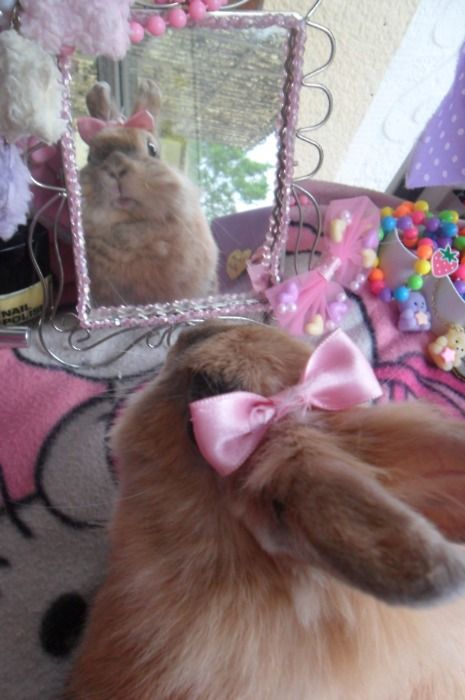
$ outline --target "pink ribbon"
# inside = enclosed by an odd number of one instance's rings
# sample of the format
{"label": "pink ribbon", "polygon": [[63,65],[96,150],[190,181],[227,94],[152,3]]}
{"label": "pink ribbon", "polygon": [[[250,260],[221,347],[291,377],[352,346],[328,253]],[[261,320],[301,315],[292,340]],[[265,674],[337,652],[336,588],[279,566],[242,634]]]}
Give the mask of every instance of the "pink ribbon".
{"label": "pink ribbon", "polygon": [[194,434],[198,448],[209,464],[222,476],[228,476],[244,463],[262,441],[269,427],[291,413],[302,416],[313,407],[329,411],[344,410],[380,397],[382,390],[370,365],[363,354],[342,330],[338,329],[324,340],[312,354],[298,383],[271,397],[243,391],[232,392],[192,402],[190,408]]}
{"label": "pink ribbon", "polygon": [[[329,304],[334,302],[339,294],[344,293],[344,289],[332,279],[339,265],[339,259],[335,258],[328,263],[289,279],[282,283],[268,288],[265,293],[281,327],[294,335],[303,335],[306,323],[317,314],[321,315],[322,319],[327,320]],[[283,306],[282,302],[286,297],[286,293],[292,285],[294,286],[295,308]]]}
{"label": "pink ribbon", "polygon": [[[372,253],[377,249],[379,242],[378,232],[380,217],[378,208],[365,196],[351,198],[332,201],[327,208],[325,216],[324,234],[321,238],[318,248],[321,255],[317,263],[311,270],[287,279],[282,283],[262,288],[255,282],[256,272],[251,276],[252,286],[256,292],[265,294],[280,326],[295,335],[312,334],[306,327],[313,325],[315,317],[319,317],[319,328],[313,332],[314,335],[321,334],[333,329],[339,323],[348,309],[344,287],[349,287],[356,292],[369,274],[365,267],[368,250]],[[290,289],[294,290],[290,296]]]}
{"label": "pink ribbon", "polygon": [[129,128],[140,128],[150,132],[154,132],[155,124],[153,116],[148,110],[141,110],[133,115],[126,121],[105,121],[92,117],[82,117],[77,120],[77,128],[82,140],[86,143],[89,144],[97,133],[106,128],[116,127]]}

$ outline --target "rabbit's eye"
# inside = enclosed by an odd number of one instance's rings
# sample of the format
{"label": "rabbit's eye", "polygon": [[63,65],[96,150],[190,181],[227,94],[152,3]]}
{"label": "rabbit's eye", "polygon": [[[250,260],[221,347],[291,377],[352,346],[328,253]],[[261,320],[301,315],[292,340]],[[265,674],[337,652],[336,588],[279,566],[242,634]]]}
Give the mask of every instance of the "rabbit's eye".
{"label": "rabbit's eye", "polygon": [[238,390],[240,388],[237,383],[229,382],[220,376],[212,376],[204,372],[197,372],[193,374],[189,390],[189,402],[203,399]]}
{"label": "rabbit's eye", "polygon": [[283,518],[286,506],[280,501],[276,499],[272,499],[272,508],[275,516],[278,522],[281,522]]}
{"label": "rabbit's eye", "polygon": [[[188,393],[188,402],[200,400],[221,394],[227,393],[240,389],[239,385],[234,383],[228,382],[219,376],[213,377],[203,372],[195,372],[192,377]],[[196,444],[192,423],[190,420],[187,425],[188,434],[192,442]]]}
{"label": "rabbit's eye", "polygon": [[154,143],[150,141],[148,141],[147,144],[147,148],[149,155],[153,157],[157,157],[158,156],[158,152],[156,147]]}

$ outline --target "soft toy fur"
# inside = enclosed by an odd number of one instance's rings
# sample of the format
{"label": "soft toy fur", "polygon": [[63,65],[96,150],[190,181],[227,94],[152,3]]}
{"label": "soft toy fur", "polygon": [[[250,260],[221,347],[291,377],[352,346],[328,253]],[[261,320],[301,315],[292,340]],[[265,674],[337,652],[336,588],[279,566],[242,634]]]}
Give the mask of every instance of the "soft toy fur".
{"label": "soft toy fur", "polygon": [[26,223],[29,205],[32,195],[29,185],[31,180],[29,171],[25,165],[17,148],[13,145],[5,144],[0,141],[0,239],[5,241],[12,237],[19,226]]}
{"label": "soft toy fur", "polygon": [[130,8],[135,0],[94,0],[87,2],[80,0],[21,0],[21,31],[24,35],[38,42],[48,52],[58,54],[63,48],[73,47],[82,52],[94,55],[105,55],[115,60],[122,59],[130,45],[129,32],[129,22]]}
{"label": "soft toy fur", "polygon": [[[2,96],[0,102],[0,135],[12,143],[21,137],[34,135],[48,143],[53,143],[59,140],[65,129],[66,123],[60,116],[62,107],[62,90],[61,77],[57,67],[52,58],[36,43],[19,35],[15,30],[0,33],[0,84],[2,88]],[[40,9],[43,3],[36,3]]]}
{"label": "soft toy fur", "polygon": [[171,353],[161,377],[133,397],[111,438],[122,471],[122,488],[111,530],[111,552],[107,577],[97,597],[65,696],[67,700],[373,700],[463,700],[465,696],[465,600],[448,600],[464,589],[465,579],[465,537],[465,432],[461,423],[443,418],[430,407],[416,403],[378,406],[335,413],[311,411],[303,423],[289,417],[271,427],[264,441],[244,465],[229,478],[220,478],[201,456],[191,434],[188,403],[193,400],[241,388],[269,396],[296,382],[308,358],[308,347],[274,328],[213,323],[183,333]]}

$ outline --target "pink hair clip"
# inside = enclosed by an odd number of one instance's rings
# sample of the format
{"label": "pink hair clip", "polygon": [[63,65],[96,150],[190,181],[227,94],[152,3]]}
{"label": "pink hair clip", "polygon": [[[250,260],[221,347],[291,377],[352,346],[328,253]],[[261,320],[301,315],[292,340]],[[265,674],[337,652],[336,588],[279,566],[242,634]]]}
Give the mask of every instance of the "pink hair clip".
{"label": "pink hair clip", "polygon": [[203,399],[190,403],[190,411],[196,443],[203,456],[220,475],[227,476],[240,467],[259,445],[271,425],[291,414],[302,416],[314,408],[329,411],[341,411],[380,398],[382,390],[368,361],[359,349],[342,330],[338,329],[323,341],[310,356],[299,382],[275,395],[266,397],[250,392],[236,391]]}
{"label": "pink hair clip", "polygon": [[345,287],[357,292],[367,278],[368,271],[376,265],[379,240],[380,213],[378,209],[367,196],[363,196],[342,200],[335,200],[329,204],[325,215],[324,232],[320,247],[321,254],[319,264],[311,270],[291,278],[280,284],[264,291],[275,313],[278,323],[292,334],[318,336],[335,329],[342,320],[348,309],[347,297]]}
{"label": "pink hair clip", "polygon": [[114,127],[131,128],[139,128],[153,133],[155,126],[155,121],[151,113],[147,110],[141,110],[133,115],[127,120],[104,121],[93,117],[82,117],[77,120],[77,128],[82,140],[86,143],[89,144],[97,133],[106,128]]}

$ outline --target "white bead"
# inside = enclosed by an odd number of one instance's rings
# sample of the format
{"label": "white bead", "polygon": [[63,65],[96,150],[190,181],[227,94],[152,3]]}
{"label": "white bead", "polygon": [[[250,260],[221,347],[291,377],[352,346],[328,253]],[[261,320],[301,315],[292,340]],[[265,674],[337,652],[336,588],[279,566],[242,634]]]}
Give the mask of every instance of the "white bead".
{"label": "white bead", "polygon": [[351,213],[347,210],[343,210],[340,214],[340,218],[346,222],[346,223],[350,223],[352,221],[352,217]]}

